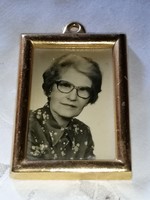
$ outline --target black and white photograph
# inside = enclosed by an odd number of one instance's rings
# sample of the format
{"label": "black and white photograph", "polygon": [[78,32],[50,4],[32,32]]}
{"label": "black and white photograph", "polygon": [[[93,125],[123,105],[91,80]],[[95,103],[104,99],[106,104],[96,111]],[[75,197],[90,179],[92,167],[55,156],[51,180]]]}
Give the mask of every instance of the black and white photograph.
{"label": "black and white photograph", "polygon": [[28,131],[28,139],[27,158],[35,160],[40,159],[56,159],[66,160],[75,159],[79,160],[88,159],[104,159],[111,160],[115,159],[115,135],[114,112],[114,90],[112,66],[112,49],[104,49],[91,51],[85,49],[83,50],[76,50],[38,49],[34,53],[33,69],[31,93],[30,108]]}

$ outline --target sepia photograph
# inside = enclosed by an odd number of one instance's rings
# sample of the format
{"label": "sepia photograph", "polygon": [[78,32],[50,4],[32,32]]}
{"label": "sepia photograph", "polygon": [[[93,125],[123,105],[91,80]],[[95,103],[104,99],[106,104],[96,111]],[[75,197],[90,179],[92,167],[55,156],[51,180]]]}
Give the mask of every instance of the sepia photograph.
{"label": "sepia photograph", "polygon": [[[125,63],[126,55],[121,62],[120,55],[125,51],[118,42],[121,36],[99,36],[97,41],[95,41],[96,36],[94,34],[92,43],[90,44],[84,41],[85,35],[83,34],[81,38],[78,36],[74,43],[69,41],[65,42],[70,36],[64,36],[64,40],[56,41],[56,37],[36,36],[26,35],[22,37],[19,74],[17,111],[16,118],[15,141],[17,141],[18,148],[14,146],[13,165],[12,173],[16,171],[17,163],[21,163],[19,172],[34,172],[33,167],[40,172],[46,167],[45,172],[53,170],[59,172],[68,168],[77,170],[85,167],[90,172],[95,169],[94,173],[99,173],[103,168],[105,173],[107,168],[117,171],[119,167],[123,172],[130,171],[130,156],[128,104],[127,83],[127,72]],[[120,70],[120,66],[125,68]],[[121,66],[123,62],[125,66]],[[104,38],[107,38],[105,43]]]}
{"label": "sepia photograph", "polygon": [[28,130],[28,145],[27,158],[30,159],[92,159],[115,159],[115,138],[114,115],[114,95],[112,65],[112,51],[108,49],[104,50],[99,50],[92,52],[86,50],[82,51],[71,51],[66,52],[65,50],[59,51],[50,49],[46,50],[36,50],[34,53],[33,72],[32,79],[31,91],[30,110]]}

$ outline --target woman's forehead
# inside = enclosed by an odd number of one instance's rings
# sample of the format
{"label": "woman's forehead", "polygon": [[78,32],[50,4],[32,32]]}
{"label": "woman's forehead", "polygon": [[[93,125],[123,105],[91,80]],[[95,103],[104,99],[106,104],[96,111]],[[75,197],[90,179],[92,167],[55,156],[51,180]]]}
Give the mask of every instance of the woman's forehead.
{"label": "woman's forehead", "polygon": [[61,70],[60,75],[60,79],[70,82],[75,85],[78,86],[86,86],[90,87],[92,86],[92,82],[89,77],[85,74],[81,73],[83,72],[78,71],[74,68],[70,67],[71,68],[66,68]]}

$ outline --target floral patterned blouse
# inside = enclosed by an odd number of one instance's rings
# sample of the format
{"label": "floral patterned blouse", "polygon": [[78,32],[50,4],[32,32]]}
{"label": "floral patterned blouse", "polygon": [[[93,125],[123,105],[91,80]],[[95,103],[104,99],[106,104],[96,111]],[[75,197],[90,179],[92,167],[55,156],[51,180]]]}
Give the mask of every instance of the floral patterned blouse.
{"label": "floral patterned blouse", "polygon": [[94,159],[95,157],[94,152],[94,145],[89,127],[82,122],[75,118],[71,119],[67,127],[65,128],[60,127],[55,120],[50,111],[49,104],[48,102],[45,106],[34,111],[32,111],[29,117],[28,141],[27,152],[27,159],[32,160],[49,160],[47,159],[56,160],[68,160],[73,159],[71,160]]}

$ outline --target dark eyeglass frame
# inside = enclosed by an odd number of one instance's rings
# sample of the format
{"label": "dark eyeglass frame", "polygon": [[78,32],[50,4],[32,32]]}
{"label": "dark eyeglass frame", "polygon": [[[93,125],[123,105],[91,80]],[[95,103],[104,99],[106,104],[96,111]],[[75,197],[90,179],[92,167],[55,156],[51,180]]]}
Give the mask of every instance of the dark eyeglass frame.
{"label": "dark eyeglass frame", "polygon": [[[92,88],[83,86],[76,86],[73,84],[67,81],[63,80],[59,80],[55,81],[55,82],[57,86],[57,89],[62,93],[68,94],[75,89],[76,89],[76,93],[78,97],[85,99],[86,99],[90,98],[91,94],[91,92]],[[72,89],[70,91],[66,92],[62,91],[59,86],[59,84],[62,82],[66,83],[71,86],[72,86]],[[89,95],[88,97],[84,97],[79,94],[80,89],[86,89],[88,91]]]}

